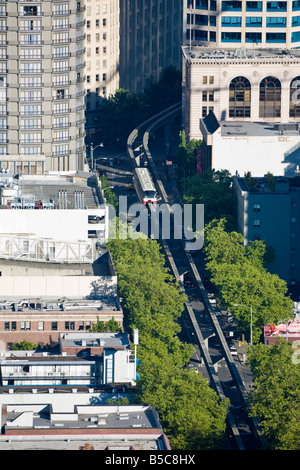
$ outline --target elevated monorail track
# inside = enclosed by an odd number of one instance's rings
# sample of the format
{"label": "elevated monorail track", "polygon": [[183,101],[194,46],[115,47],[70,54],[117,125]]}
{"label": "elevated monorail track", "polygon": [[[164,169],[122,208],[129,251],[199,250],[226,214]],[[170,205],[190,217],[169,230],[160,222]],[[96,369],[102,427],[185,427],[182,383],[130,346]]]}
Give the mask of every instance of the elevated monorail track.
{"label": "elevated monorail track", "polygon": [[[248,416],[246,411],[248,404],[246,389],[235,362],[229,348],[218,320],[214,314],[204,285],[190,252],[186,250],[183,241],[178,239],[166,240],[160,236],[160,242],[166,256],[169,266],[181,289],[187,295],[186,310],[196,338],[198,346],[210,380],[210,385],[218,394],[223,401],[228,394],[218,374],[218,369],[213,360],[208,343],[200,327],[191,301],[190,294],[185,288],[181,273],[186,270],[192,274],[197,290],[197,295],[203,306],[210,325],[211,333],[216,338],[221,355],[227,366],[236,390],[235,401],[235,406],[231,405],[228,412],[227,419],[229,434],[233,439],[234,443],[230,440],[229,447],[240,450],[259,449],[266,447],[266,441],[260,429],[258,419]],[[181,114],[181,102],[152,117],[132,131],[127,142],[127,152],[134,168],[139,167],[141,160],[141,156],[146,160],[160,196],[160,204],[169,211],[170,218],[172,218],[172,207],[166,190],[149,148],[149,138],[151,134]]]}

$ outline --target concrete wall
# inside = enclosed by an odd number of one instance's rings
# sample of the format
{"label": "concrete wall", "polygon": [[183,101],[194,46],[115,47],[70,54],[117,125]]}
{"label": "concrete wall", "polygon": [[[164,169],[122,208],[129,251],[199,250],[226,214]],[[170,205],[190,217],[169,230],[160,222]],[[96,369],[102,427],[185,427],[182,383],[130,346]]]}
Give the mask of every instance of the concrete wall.
{"label": "concrete wall", "polygon": [[117,291],[117,276],[52,276],[48,277],[38,276],[24,276],[4,277],[0,276],[0,296],[30,298],[51,297],[55,298],[66,297],[71,297],[84,298],[91,295],[96,295],[100,297],[104,295],[116,295]]}
{"label": "concrete wall", "polygon": [[52,238],[58,240],[66,240],[71,241],[84,240],[88,240],[88,230],[105,230],[107,221],[97,224],[88,224],[88,215],[104,216],[106,212],[105,208],[98,209],[82,210],[78,209],[62,210],[63,209],[51,210],[0,210],[1,225],[0,229],[0,233],[15,234],[29,234],[41,238]]}

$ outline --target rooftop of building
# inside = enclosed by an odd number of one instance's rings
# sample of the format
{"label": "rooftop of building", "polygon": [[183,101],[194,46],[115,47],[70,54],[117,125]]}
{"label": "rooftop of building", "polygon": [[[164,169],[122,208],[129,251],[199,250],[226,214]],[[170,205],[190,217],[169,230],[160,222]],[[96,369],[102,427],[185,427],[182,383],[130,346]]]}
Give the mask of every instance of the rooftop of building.
{"label": "rooftop of building", "polygon": [[200,119],[200,125],[204,127],[207,133],[213,134],[220,128],[221,137],[241,136],[239,137],[270,137],[291,136],[300,137],[300,123],[296,122],[279,123],[259,122],[241,121],[228,119],[223,121],[222,120],[218,121],[213,111],[210,111],[206,117]]}
{"label": "rooftop of building", "polygon": [[213,61],[218,60],[225,60],[223,61],[234,60],[249,59],[249,60],[272,59],[277,59],[283,61],[291,61],[300,60],[300,49],[293,49],[277,48],[272,45],[272,48],[262,48],[254,47],[250,48],[234,47],[227,47],[229,46],[218,48],[209,46],[195,45],[190,46],[186,45],[181,47],[185,58],[191,60],[209,60]]}
{"label": "rooftop of building", "polygon": [[263,194],[288,194],[291,188],[300,188],[300,170],[292,177],[276,176],[270,175],[265,175],[261,177],[253,177],[250,175],[241,177],[237,176],[233,177],[239,186],[241,191],[246,192],[256,193]]}
{"label": "rooftop of building", "polygon": [[66,348],[83,347],[96,347],[116,349],[125,349],[129,347],[129,339],[127,333],[113,333],[115,332],[107,333],[93,333],[83,332],[81,333],[64,333],[60,335],[60,340],[62,351]]}
{"label": "rooftop of building", "polygon": [[279,123],[257,122],[237,121],[233,121],[228,120],[224,121],[220,121],[219,123],[221,130],[221,137],[232,136],[248,136],[271,137],[284,135],[295,136],[299,137],[300,133],[300,124],[296,122],[286,123]]}
{"label": "rooftop of building", "polygon": [[0,296],[0,312],[6,313],[11,312],[21,312],[33,315],[36,313],[41,313],[48,314],[61,312],[62,316],[64,312],[79,313],[88,313],[95,314],[95,312],[107,312],[122,311],[117,296],[114,292],[104,292],[103,296],[96,299],[89,299],[70,297],[66,298],[48,297],[33,298]]}
{"label": "rooftop of building", "polygon": [[[65,393],[63,399],[69,401],[68,405],[62,412],[62,406],[57,401],[57,394],[43,394],[43,399],[38,401],[39,394],[33,395],[24,393],[0,395],[0,404],[5,405],[4,433],[0,438],[0,450],[11,448],[17,449],[78,449],[87,442],[96,450],[103,450],[108,446],[112,448],[119,447],[127,448],[131,445],[137,450],[149,450],[166,449],[166,442],[163,438],[163,432],[156,409],[152,406],[130,405],[103,405],[96,395],[90,394],[85,400],[79,399],[77,394],[71,393]],[[16,430],[19,436],[13,435]]]}
{"label": "rooftop of building", "polygon": [[[8,205],[6,201],[9,199],[10,203],[10,208],[23,209],[83,209],[98,208],[104,205],[104,200],[98,185],[97,175],[93,173],[80,171],[58,172],[51,172],[47,174],[39,175],[13,175],[5,170],[0,173],[0,188],[2,191],[2,206]],[[9,191],[10,196],[4,196]]]}

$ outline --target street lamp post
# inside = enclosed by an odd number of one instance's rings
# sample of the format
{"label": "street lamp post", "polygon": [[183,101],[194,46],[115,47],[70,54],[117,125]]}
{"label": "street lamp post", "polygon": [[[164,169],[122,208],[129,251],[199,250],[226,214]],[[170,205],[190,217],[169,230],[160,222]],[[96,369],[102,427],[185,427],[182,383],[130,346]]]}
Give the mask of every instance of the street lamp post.
{"label": "street lamp post", "polygon": [[252,328],[253,330],[252,323],[252,306],[248,306],[243,304],[234,304],[234,306],[238,307],[238,306],[242,307],[246,307],[246,308],[250,309],[250,344],[252,348],[253,342],[253,335]]}
{"label": "street lamp post", "polygon": [[91,158],[91,168],[93,172],[94,168],[94,156],[93,154],[94,150],[98,148],[99,147],[104,147],[103,143],[101,143],[95,147],[93,147],[93,143],[90,144]]}

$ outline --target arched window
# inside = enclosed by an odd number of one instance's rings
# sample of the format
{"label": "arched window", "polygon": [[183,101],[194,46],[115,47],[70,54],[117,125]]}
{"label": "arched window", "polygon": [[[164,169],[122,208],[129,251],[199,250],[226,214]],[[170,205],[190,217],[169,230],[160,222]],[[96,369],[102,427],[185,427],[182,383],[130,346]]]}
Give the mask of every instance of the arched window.
{"label": "arched window", "polygon": [[259,113],[259,117],[264,118],[273,118],[280,117],[281,113],[281,84],[279,80],[274,77],[270,76],[263,79],[260,84]]}
{"label": "arched window", "polygon": [[229,86],[229,117],[239,118],[250,117],[251,101],[251,86],[249,80],[244,77],[240,76],[234,78],[231,82]]}
{"label": "arched window", "polygon": [[290,86],[290,109],[289,116],[292,117],[300,117],[300,76],[297,76],[291,81]]}

